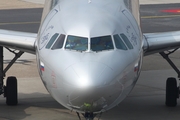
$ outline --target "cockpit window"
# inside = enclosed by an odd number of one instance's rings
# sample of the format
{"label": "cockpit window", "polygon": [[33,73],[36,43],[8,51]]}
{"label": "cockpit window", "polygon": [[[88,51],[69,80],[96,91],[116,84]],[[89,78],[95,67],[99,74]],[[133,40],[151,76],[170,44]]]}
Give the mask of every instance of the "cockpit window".
{"label": "cockpit window", "polygon": [[51,38],[46,46],[47,49],[49,49],[57,38],[59,34],[57,33],[55,33]]}
{"label": "cockpit window", "polygon": [[114,49],[112,40],[111,36],[100,36],[102,37],[97,37],[91,38],[91,50],[94,51],[100,51]]}
{"label": "cockpit window", "polygon": [[113,36],[114,38],[115,44],[117,49],[126,50],[127,50],[127,48],[123,41],[122,40],[119,36],[118,34],[117,34]]}
{"label": "cockpit window", "polygon": [[120,34],[120,35],[126,44],[129,49],[133,49],[133,47],[126,35],[122,34]]}
{"label": "cockpit window", "polygon": [[66,44],[65,45],[65,49],[75,50],[80,51],[86,51],[88,48],[88,38],[83,37],[73,36],[69,35],[67,38]]}
{"label": "cockpit window", "polygon": [[63,34],[61,34],[55,43],[52,48],[52,50],[57,49],[61,49],[63,46],[65,38],[65,35]]}

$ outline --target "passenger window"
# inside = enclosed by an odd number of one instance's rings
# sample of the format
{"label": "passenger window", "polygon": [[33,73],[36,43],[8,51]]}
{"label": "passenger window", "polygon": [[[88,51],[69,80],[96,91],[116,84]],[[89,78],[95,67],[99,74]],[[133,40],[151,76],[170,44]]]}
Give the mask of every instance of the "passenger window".
{"label": "passenger window", "polygon": [[52,50],[56,49],[60,49],[64,46],[63,45],[65,39],[65,35],[63,34],[61,34],[55,43],[52,48]]}
{"label": "passenger window", "polygon": [[129,49],[133,49],[133,47],[128,38],[126,38],[128,37],[123,34],[120,34],[120,35],[128,47]]}
{"label": "passenger window", "polygon": [[115,44],[117,49],[127,50],[127,48],[120,37],[119,36],[118,34],[117,34],[113,36],[114,38]]}
{"label": "passenger window", "polygon": [[57,38],[59,34],[57,33],[55,33],[51,38],[46,46],[47,49],[49,49]]}
{"label": "passenger window", "polygon": [[88,48],[88,38],[75,36],[70,36],[70,34],[67,38],[66,44],[65,45],[65,49],[75,50],[80,51],[86,51]]}
{"label": "passenger window", "polygon": [[114,49],[114,46],[113,45],[111,36],[100,36],[102,37],[97,37],[91,38],[91,50],[94,51],[100,51]]}

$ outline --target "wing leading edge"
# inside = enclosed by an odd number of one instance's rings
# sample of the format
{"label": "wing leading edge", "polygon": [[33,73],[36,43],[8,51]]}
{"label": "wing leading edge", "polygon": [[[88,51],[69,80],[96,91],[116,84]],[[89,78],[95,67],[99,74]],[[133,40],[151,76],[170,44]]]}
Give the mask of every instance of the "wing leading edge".
{"label": "wing leading edge", "polygon": [[30,53],[35,54],[36,44],[35,44],[36,42],[37,34],[35,33],[19,32],[7,30],[0,30],[0,46],[2,46],[15,49],[18,50]]}
{"label": "wing leading edge", "polygon": [[148,55],[161,52],[173,49],[178,48],[180,47],[180,31],[173,31],[175,32],[171,32],[155,33],[150,33],[144,34],[144,38],[145,40],[143,48],[144,46],[144,55]]}

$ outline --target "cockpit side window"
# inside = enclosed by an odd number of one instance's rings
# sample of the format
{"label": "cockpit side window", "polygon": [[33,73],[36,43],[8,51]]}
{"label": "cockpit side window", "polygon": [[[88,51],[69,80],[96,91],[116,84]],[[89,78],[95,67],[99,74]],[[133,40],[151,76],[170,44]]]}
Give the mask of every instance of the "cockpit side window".
{"label": "cockpit side window", "polygon": [[126,50],[127,50],[127,48],[123,41],[122,40],[119,36],[118,34],[114,35],[113,35],[115,43],[117,49]]}
{"label": "cockpit side window", "polygon": [[91,38],[91,50],[94,51],[100,51],[114,49],[114,48],[111,36],[110,35],[108,36],[104,36]]}
{"label": "cockpit side window", "polygon": [[56,49],[61,49],[63,46],[65,38],[65,35],[63,34],[61,34],[51,49],[53,50]]}
{"label": "cockpit side window", "polygon": [[88,50],[88,38],[83,37],[73,36],[69,35],[67,38],[66,44],[65,45],[65,49],[73,50],[80,51],[84,51]]}
{"label": "cockpit side window", "polygon": [[129,40],[125,34],[120,34],[120,35],[126,44],[129,49],[133,49],[133,47]]}
{"label": "cockpit side window", "polygon": [[51,38],[46,46],[47,49],[49,49],[52,45],[59,35],[58,33],[55,33]]}

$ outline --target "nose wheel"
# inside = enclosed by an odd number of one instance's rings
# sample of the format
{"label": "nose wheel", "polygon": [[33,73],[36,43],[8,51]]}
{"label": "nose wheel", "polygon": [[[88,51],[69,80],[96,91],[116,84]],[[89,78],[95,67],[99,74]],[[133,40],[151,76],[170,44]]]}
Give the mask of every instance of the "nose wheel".
{"label": "nose wheel", "polygon": [[87,120],[94,120],[94,116],[95,117],[93,113],[85,113],[84,116],[86,119]]}
{"label": "nose wheel", "polygon": [[[90,112],[84,112],[86,113],[82,114],[86,120],[94,120],[94,119],[96,115],[94,113]],[[79,120],[81,120],[80,114],[77,112],[77,114],[79,118]]]}

